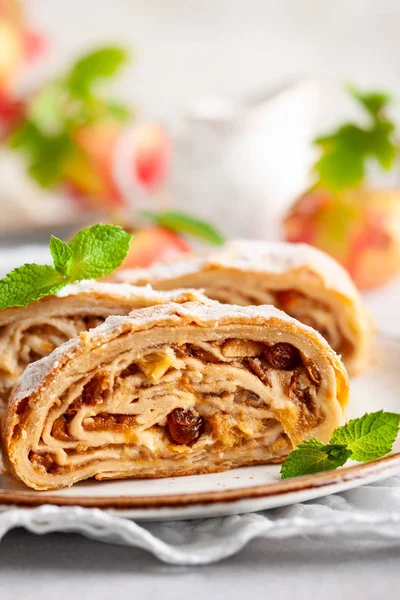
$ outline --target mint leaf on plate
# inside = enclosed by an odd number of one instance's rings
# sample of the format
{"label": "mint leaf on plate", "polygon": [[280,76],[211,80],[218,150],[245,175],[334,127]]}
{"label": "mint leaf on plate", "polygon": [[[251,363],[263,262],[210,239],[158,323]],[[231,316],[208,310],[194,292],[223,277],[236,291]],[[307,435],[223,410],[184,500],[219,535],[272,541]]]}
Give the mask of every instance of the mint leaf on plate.
{"label": "mint leaf on plate", "polygon": [[56,269],[48,265],[26,264],[16,268],[0,281],[0,309],[15,306],[22,307],[33,301],[54,293],[61,289],[65,284],[61,276]]}
{"label": "mint leaf on plate", "polygon": [[70,280],[78,280],[102,277],[111,273],[121,264],[128,252],[130,241],[132,236],[118,226],[110,225],[96,225],[82,230],[70,241],[69,246],[73,255],[72,264],[70,270]]}
{"label": "mint leaf on plate", "polygon": [[304,441],[288,455],[280,470],[282,478],[293,477],[333,469],[343,465],[349,458],[361,462],[365,462],[380,458],[386,455],[391,451],[399,431],[400,421],[400,414],[382,411],[366,414],[359,418],[351,420],[346,424],[334,430],[329,444],[324,444],[316,438]]}
{"label": "mint leaf on plate", "polygon": [[282,479],[320,472],[335,469],[345,463],[351,455],[351,452],[347,449],[345,445],[327,445],[315,438],[303,441],[295,450],[293,450],[287,457],[281,468],[281,475]]}
{"label": "mint leaf on plate", "polygon": [[31,302],[48,295],[54,294],[71,282],[87,279],[102,277],[109,274],[122,263],[129,249],[130,240],[132,236],[118,226],[99,224],[82,230],[68,243],[52,235],[49,246],[55,267],[48,265],[26,264],[13,270],[0,281],[0,310],[10,307],[25,306]]}
{"label": "mint leaf on plate", "polygon": [[399,430],[400,420],[400,414],[381,411],[367,414],[360,418],[351,420],[345,425],[336,429],[333,434],[331,440],[331,444],[345,444],[350,451],[354,460],[364,462],[382,457],[390,452]]}
{"label": "mint leaf on plate", "polygon": [[52,256],[55,268],[59,273],[63,275],[68,276],[71,265],[73,261],[73,253],[68,243],[52,235],[49,246],[50,252]]}

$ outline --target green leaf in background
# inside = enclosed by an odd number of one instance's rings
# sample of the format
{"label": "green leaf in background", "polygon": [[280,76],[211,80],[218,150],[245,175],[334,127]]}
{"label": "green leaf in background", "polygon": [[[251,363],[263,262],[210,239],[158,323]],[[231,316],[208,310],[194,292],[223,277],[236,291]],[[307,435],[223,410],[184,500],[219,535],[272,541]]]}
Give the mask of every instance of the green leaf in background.
{"label": "green leaf in background", "polygon": [[345,87],[350,94],[369,112],[374,119],[377,119],[381,113],[392,101],[391,95],[381,91],[365,92],[358,91],[353,84],[349,83]]}
{"label": "green leaf in background", "polygon": [[400,422],[400,414],[385,412],[382,410],[374,413],[365,414],[362,418],[351,420],[345,425],[336,429],[333,434],[331,440],[331,444],[345,444],[352,454],[352,458],[357,461],[364,462],[378,458],[390,452],[394,442],[398,434]]}
{"label": "green leaf in background", "polygon": [[127,53],[122,47],[116,46],[111,46],[98,49],[84,56],[76,62],[69,75],[67,80],[69,89],[78,96],[87,94],[92,91],[91,88],[100,80],[106,78],[110,78],[117,74],[121,67],[128,59]]}
{"label": "green leaf in background", "polygon": [[335,135],[317,139],[315,143],[321,146],[323,152],[321,157],[315,166],[320,181],[329,188],[335,191],[353,186],[355,183],[363,180],[365,173],[365,147],[366,139],[362,131],[356,126],[350,124],[340,128]]}
{"label": "green leaf in background", "polygon": [[341,127],[331,134],[317,138],[315,142],[321,149],[322,153],[320,158],[315,165],[315,169],[318,176],[318,183],[334,191],[338,191],[357,186],[362,183],[366,175],[366,169],[367,159],[375,158],[382,168],[388,170],[393,167],[398,149],[393,137],[395,126],[385,115],[384,111],[390,101],[390,97],[382,92],[361,93],[352,86],[348,86],[349,91],[366,111],[371,122],[369,126],[363,127],[356,124],[348,124]]}
{"label": "green leaf in background", "polygon": [[65,284],[57,270],[48,265],[26,264],[11,271],[7,276],[0,280],[0,309],[15,306],[22,307],[33,301],[54,293],[61,289]]}
{"label": "green leaf in background", "polygon": [[109,78],[116,74],[126,59],[126,52],[121,48],[112,46],[99,49],[79,59],[68,73],[46,83],[36,94],[28,107],[27,118],[11,137],[10,146],[25,155],[28,172],[39,185],[46,188],[63,181],[67,164],[81,152],[76,139],[76,132],[82,125],[102,122],[112,119],[124,121],[130,117],[131,111],[121,103],[105,100],[96,95],[94,87],[101,78]]}
{"label": "green leaf in background", "polygon": [[43,136],[36,126],[31,121],[27,121],[14,131],[14,132],[11,138],[10,143],[12,148],[20,150],[28,156],[31,157],[35,155],[38,147],[40,147],[43,143]]}
{"label": "green leaf in background", "polygon": [[346,445],[328,445],[324,444],[316,438],[312,438],[303,442],[294,450],[287,457],[281,468],[281,475],[282,479],[320,472],[335,469],[345,463],[352,454],[346,447]]}
{"label": "green leaf in background", "polygon": [[107,108],[112,117],[119,121],[123,122],[129,119],[132,115],[132,110],[126,106],[121,103],[115,102],[107,102]]}
{"label": "green leaf in background", "polygon": [[369,154],[377,159],[381,167],[385,170],[390,170],[394,164],[398,150],[398,149],[392,140],[392,135],[395,129],[394,124],[388,121],[377,121],[374,128],[370,133],[367,147]]}
{"label": "green leaf in background", "polygon": [[140,214],[144,218],[148,219],[155,223],[173,231],[180,233],[185,233],[198,238],[210,244],[217,245],[221,245],[224,243],[224,239],[217,229],[216,229],[208,223],[202,220],[196,219],[184,213],[173,211],[167,211],[159,213],[146,211]]}
{"label": "green leaf in background", "polygon": [[42,88],[34,97],[28,108],[28,114],[29,120],[42,134],[53,137],[61,134],[65,128],[65,122],[67,117],[66,110],[66,106],[65,87],[62,81],[57,80],[44,85]]}
{"label": "green leaf in background", "polygon": [[52,256],[54,264],[55,269],[61,274],[65,276],[69,275],[70,270],[73,260],[73,253],[68,243],[52,235],[49,246],[50,252]]}
{"label": "green leaf in background", "polygon": [[36,148],[36,152],[30,161],[28,161],[28,170],[33,179],[43,188],[48,188],[60,182],[63,176],[65,160],[70,154],[72,147],[69,137],[65,134],[62,134],[55,138],[43,138],[38,144]]}
{"label": "green leaf in background", "polygon": [[67,133],[63,133],[55,137],[49,137],[42,133],[32,121],[26,121],[23,125],[15,131],[11,139],[11,147],[18,149],[26,156],[28,171],[32,178],[40,185],[45,188],[58,183],[62,178],[65,159],[73,151],[73,145]]}
{"label": "green leaf in background", "polygon": [[73,254],[73,262],[70,268],[69,276],[71,281],[76,280],[88,279],[102,277],[111,273],[121,264],[128,252],[130,243],[132,236],[125,231],[121,227],[110,225],[101,225],[99,224],[85,229],[79,232],[70,242],[69,246]]}

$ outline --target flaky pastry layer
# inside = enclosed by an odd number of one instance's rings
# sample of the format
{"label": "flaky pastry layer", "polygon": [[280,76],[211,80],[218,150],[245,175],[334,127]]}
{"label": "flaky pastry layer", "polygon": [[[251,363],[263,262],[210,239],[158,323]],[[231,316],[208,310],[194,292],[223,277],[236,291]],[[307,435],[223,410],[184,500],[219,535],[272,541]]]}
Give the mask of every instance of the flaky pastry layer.
{"label": "flaky pastry layer", "polygon": [[156,289],[167,290],[183,286],[202,288],[207,296],[221,302],[242,305],[272,304],[296,318],[318,330],[327,340],[334,350],[341,355],[350,374],[358,373],[368,361],[371,342],[371,321],[360,295],[348,274],[335,260],[314,247],[304,244],[291,244],[283,242],[265,242],[245,240],[230,241],[220,248],[202,256],[195,255],[182,258],[169,263],[155,265],[147,269],[135,269],[116,273],[117,280],[141,285],[149,283]]}
{"label": "flaky pastry layer", "polygon": [[169,292],[154,291],[151,286],[141,287],[118,283],[102,283],[94,281],[86,281],[66,286],[56,295],[46,297],[22,307],[11,308],[0,311],[0,413],[6,404],[12,387],[18,379],[27,365],[49,354],[64,342],[100,324],[110,315],[127,315],[132,309],[156,305],[171,301],[182,302],[201,299],[207,301],[199,292],[192,290],[184,290],[180,289]]}
{"label": "flaky pastry layer", "polygon": [[45,490],[68,486],[87,478],[107,479],[175,476],[217,471],[245,465],[279,462],[302,440],[315,436],[324,441],[328,440],[334,428],[341,424],[348,397],[348,382],[346,372],[339,358],[318,333],[271,306],[247,307],[224,305],[211,301],[207,304],[197,302],[175,303],[136,310],[127,317],[110,317],[101,325],[64,344],[49,356],[29,366],[14,389],[3,422],[4,453],[12,473],[29,487]]}

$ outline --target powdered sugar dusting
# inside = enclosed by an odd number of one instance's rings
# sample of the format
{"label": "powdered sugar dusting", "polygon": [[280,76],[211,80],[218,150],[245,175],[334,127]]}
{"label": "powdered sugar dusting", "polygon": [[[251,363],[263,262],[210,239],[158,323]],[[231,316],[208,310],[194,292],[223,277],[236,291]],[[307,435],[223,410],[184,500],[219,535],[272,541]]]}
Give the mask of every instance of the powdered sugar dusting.
{"label": "powdered sugar dusting", "polygon": [[269,242],[253,240],[232,240],[205,256],[196,256],[180,259],[171,263],[163,263],[155,265],[147,269],[136,269],[129,271],[123,271],[116,275],[119,281],[128,281],[132,283],[146,282],[155,283],[159,281],[173,279],[185,276],[217,266],[249,272],[257,272],[267,274],[283,274],[298,268],[303,267],[311,269],[321,276],[326,287],[337,290],[353,298],[359,295],[349,275],[335,260],[323,252],[307,244],[296,244],[273,241]]}
{"label": "powdered sugar dusting", "polygon": [[[131,303],[128,309],[144,300],[156,306],[160,303],[171,302],[176,303],[190,301],[209,303],[211,301],[197,290],[180,289],[167,292],[154,291],[150,285],[143,287],[136,287],[129,284],[107,283],[92,281],[83,281],[76,284],[70,284],[58,293],[59,298],[82,294],[95,294],[100,297],[105,296],[116,300],[124,298]],[[70,340],[58,347],[49,355],[29,365],[21,376],[18,383],[14,389],[13,398],[22,398],[30,395],[51,372],[61,360],[65,360],[68,355],[82,344],[87,342],[100,344],[103,336],[107,337],[112,332],[116,336],[117,330],[113,331],[118,326],[123,326],[126,322],[117,316],[108,318],[103,324],[89,332],[83,332],[81,336]]]}
{"label": "powdered sugar dusting", "polygon": [[199,302],[189,302],[182,304],[171,303],[163,305],[159,305],[138,310],[132,311],[128,317],[132,323],[140,327],[173,316],[190,318],[197,323],[207,325],[216,321],[220,322],[228,320],[231,321],[238,318],[243,320],[250,319],[259,318],[265,321],[275,318],[285,321],[296,322],[293,318],[271,305],[251,306],[239,306],[226,304],[222,304],[216,301],[210,301],[206,304]]}
{"label": "powdered sugar dusting", "polygon": [[161,281],[165,279],[175,279],[202,270],[207,263],[207,255],[202,256],[191,256],[184,258],[178,259],[172,262],[157,263],[148,268],[139,268],[119,271],[114,274],[115,279],[120,282],[128,282],[135,284],[149,280],[153,282]]}
{"label": "powdered sugar dusting", "polygon": [[58,298],[82,294],[89,294],[94,293],[98,296],[106,296],[115,298],[132,299],[145,299],[151,301],[158,302],[181,301],[181,298],[186,299],[201,299],[202,295],[198,290],[190,289],[178,289],[164,292],[154,290],[149,283],[145,286],[135,286],[128,283],[122,283],[100,282],[93,280],[84,280],[79,282],[67,285],[56,294]]}
{"label": "powdered sugar dusting", "polygon": [[73,338],[54,350],[51,354],[33,363],[29,364],[15,386],[11,397],[14,399],[22,399],[30,395],[41,385],[48,375],[62,363],[65,362],[66,358],[80,345],[80,338]]}

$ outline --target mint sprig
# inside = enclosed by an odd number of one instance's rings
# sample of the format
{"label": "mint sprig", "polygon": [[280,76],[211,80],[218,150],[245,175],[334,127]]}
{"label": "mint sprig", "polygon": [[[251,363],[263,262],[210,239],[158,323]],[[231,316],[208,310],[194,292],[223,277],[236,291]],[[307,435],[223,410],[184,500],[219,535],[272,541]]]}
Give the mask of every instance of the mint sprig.
{"label": "mint sprig", "polygon": [[70,272],[72,265],[74,257],[72,249],[68,243],[52,235],[50,240],[49,249],[53,259],[55,269],[63,276],[68,276]]}
{"label": "mint sprig", "polygon": [[394,133],[395,125],[387,116],[385,112],[391,100],[390,96],[382,92],[361,93],[352,86],[346,86],[353,98],[364,108],[368,123],[364,127],[353,123],[345,124],[331,134],[319,137],[314,141],[322,149],[322,155],[315,165],[315,169],[318,177],[318,184],[335,191],[358,186],[365,178],[367,162],[370,159],[375,159],[383,169],[388,170],[394,165],[398,149],[394,139]]}
{"label": "mint sprig", "polygon": [[99,224],[82,230],[68,243],[54,236],[51,237],[49,247],[53,260],[54,266],[48,265],[26,264],[13,270],[0,281],[0,309],[12,307],[22,307],[45,296],[54,294],[71,282],[87,279],[103,277],[113,272],[123,261],[128,252],[131,236],[119,226]]}
{"label": "mint sprig", "polygon": [[193,217],[185,213],[177,211],[169,211],[159,212],[143,211],[141,214],[142,217],[150,220],[154,223],[178,233],[185,233],[195,237],[213,245],[223,245],[224,239],[218,230],[207,222]]}
{"label": "mint sprig", "polygon": [[281,475],[283,479],[306,474],[318,473],[317,472],[335,469],[343,464],[350,458],[351,452],[348,451],[345,445],[327,445],[315,438],[303,441],[294,451],[289,454],[281,468]]}
{"label": "mint sprig", "polygon": [[367,462],[384,456],[391,451],[399,431],[400,423],[400,414],[381,411],[373,413],[368,413],[357,419],[350,420],[346,425],[336,428],[328,445],[315,438],[304,441],[288,455],[281,468],[281,475],[282,479],[335,469],[343,465],[349,458],[362,462]]}
{"label": "mint sprig", "polygon": [[345,425],[336,429],[333,433],[331,439],[331,444],[344,444],[351,452],[351,458],[357,461],[366,462],[383,456],[390,452],[399,430],[400,414],[385,412],[382,410],[375,413],[367,414],[361,418],[351,420]]}

